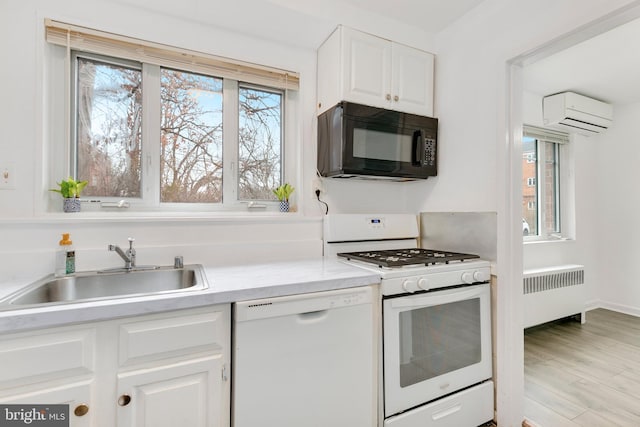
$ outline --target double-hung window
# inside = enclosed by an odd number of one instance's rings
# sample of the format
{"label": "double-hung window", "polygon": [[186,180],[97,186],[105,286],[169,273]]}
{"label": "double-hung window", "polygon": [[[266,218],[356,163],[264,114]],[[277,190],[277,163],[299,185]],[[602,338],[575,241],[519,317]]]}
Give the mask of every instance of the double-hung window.
{"label": "double-hung window", "polygon": [[77,179],[89,181],[82,195],[99,202],[98,206],[113,206],[113,202],[134,208],[158,210],[171,209],[207,210],[244,208],[246,202],[261,202],[263,206],[276,199],[272,190],[287,181],[285,162],[287,128],[285,109],[297,87],[297,76],[292,73],[239,63],[225,63],[219,58],[182,51],[139,41],[119,38],[112,40],[102,33],[48,21],[47,41],[66,47],[70,80],[68,140],[68,172]]}
{"label": "double-hung window", "polygon": [[523,234],[540,238],[548,238],[562,234],[561,223],[561,148],[564,144],[569,142],[568,134],[525,125],[523,137],[522,172],[522,202]]}

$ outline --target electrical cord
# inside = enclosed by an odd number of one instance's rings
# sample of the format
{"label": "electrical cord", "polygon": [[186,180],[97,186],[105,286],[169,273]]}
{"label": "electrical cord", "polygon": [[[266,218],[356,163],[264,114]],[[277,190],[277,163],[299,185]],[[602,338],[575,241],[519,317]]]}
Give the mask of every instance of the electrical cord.
{"label": "electrical cord", "polygon": [[320,195],[321,191],[318,189],[316,189],[315,192],[317,199],[320,203],[324,204],[326,208],[325,215],[328,214],[329,209],[328,204],[320,199]]}

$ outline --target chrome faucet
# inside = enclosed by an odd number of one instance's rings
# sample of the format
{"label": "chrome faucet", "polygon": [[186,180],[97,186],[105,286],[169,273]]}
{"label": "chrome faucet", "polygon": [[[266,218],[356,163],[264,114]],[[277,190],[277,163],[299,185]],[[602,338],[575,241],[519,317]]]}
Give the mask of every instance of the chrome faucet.
{"label": "chrome faucet", "polygon": [[131,270],[136,267],[136,252],[133,246],[133,242],[136,240],[130,236],[128,239],[129,244],[129,248],[127,251],[123,251],[119,246],[115,245],[108,245],[108,251],[114,251],[124,260],[125,264],[124,269]]}

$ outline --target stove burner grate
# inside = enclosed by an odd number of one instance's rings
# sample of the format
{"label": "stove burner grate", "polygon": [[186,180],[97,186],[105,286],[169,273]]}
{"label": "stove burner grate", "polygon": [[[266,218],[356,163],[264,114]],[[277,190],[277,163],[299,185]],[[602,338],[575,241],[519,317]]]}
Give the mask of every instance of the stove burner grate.
{"label": "stove burner grate", "polygon": [[478,255],[451,252],[428,249],[408,248],[409,249],[367,251],[340,253],[336,254],[349,260],[356,260],[378,265],[380,267],[401,267],[411,265],[424,265],[447,264],[451,262],[461,262],[465,260],[479,258]]}

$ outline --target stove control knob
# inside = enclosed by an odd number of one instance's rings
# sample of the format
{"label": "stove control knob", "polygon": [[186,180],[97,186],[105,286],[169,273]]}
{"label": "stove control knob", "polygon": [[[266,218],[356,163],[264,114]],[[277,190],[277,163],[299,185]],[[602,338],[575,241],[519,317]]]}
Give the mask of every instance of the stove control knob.
{"label": "stove control knob", "polygon": [[423,277],[419,279],[417,283],[418,288],[419,288],[426,291],[430,289],[428,279],[424,277]]}
{"label": "stove control knob", "polygon": [[405,291],[409,293],[412,293],[418,290],[417,285],[415,280],[411,279],[408,279],[403,281],[402,286]]}
{"label": "stove control knob", "polygon": [[462,282],[466,284],[472,284],[474,281],[473,274],[470,272],[464,272],[461,277]]}
{"label": "stove control knob", "polygon": [[487,280],[488,278],[485,272],[480,270],[473,272],[473,277],[474,281],[479,282],[483,282]]}

